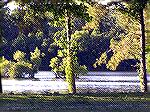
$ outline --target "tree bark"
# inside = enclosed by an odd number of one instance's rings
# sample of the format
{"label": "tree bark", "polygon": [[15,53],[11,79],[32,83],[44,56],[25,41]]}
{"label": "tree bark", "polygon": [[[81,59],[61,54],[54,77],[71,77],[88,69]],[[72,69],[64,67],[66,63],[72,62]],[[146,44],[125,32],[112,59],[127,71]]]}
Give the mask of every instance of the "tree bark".
{"label": "tree bark", "polygon": [[75,77],[74,71],[73,68],[73,62],[72,55],[73,55],[70,48],[71,33],[71,21],[68,13],[67,11],[66,18],[66,25],[67,39],[68,44],[67,49],[67,65],[65,69],[66,76],[66,80],[68,84],[68,92],[71,94],[75,94],[76,92]]}
{"label": "tree bark", "polygon": [[[2,29],[0,27],[0,54],[2,49],[1,48],[3,42],[2,41]],[[2,93],[2,80],[1,67],[0,70],[0,93]],[[2,59],[2,57],[0,57],[0,62]],[[1,15],[0,14],[0,16],[1,16]],[[1,18],[0,17],[0,19],[1,19]]]}
{"label": "tree bark", "polygon": [[0,93],[2,93],[2,79],[1,70],[0,73]]}
{"label": "tree bark", "polygon": [[148,91],[147,86],[147,80],[146,67],[146,63],[145,59],[146,61],[145,54],[145,30],[144,17],[143,10],[144,12],[143,8],[143,6],[140,10],[140,17],[141,31],[141,37],[140,41],[141,47],[141,53],[140,68],[140,74],[139,72],[140,82],[141,92],[147,92]]}
{"label": "tree bark", "polygon": [[[3,92],[2,87],[2,78],[1,67],[0,69],[0,94]],[[0,62],[1,64],[2,57],[0,57]],[[0,36],[0,38],[1,38],[1,37]],[[1,44],[1,43],[0,42],[0,44]]]}

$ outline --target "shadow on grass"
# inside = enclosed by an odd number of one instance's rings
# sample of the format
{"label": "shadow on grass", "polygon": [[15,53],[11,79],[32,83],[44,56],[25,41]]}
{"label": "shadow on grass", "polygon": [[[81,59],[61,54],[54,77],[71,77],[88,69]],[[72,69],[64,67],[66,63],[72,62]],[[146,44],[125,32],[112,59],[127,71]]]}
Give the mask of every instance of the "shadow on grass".
{"label": "shadow on grass", "polygon": [[148,93],[107,93],[91,94],[93,93],[81,94],[70,95],[64,94],[60,94],[56,93],[58,94],[51,94],[47,95],[43,94],[23,94],[25,95],[19,94],[10,95],[8,94],[1,94],[0,97],[0,112],[142,112],[148,112],[150,109],[150,94]]}

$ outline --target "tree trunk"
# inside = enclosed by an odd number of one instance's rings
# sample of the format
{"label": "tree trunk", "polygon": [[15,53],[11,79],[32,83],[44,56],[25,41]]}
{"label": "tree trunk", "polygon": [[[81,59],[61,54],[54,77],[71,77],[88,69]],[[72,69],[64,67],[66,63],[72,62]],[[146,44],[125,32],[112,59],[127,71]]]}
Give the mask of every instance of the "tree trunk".
{"label": "tree trunk", "polygon": [[2,93],[2,79],[1,70],[0,73],[0,93]]}
{"label": "tree trunk", "polygon": [[147,88],[147,82],[146,67],[146,63],[145,58],[146,60],[145,55],[145,28],[144,19],[143,8],[141,8],[140,11],[140,17],[141,31],[141,37],[140,41],[141,47],[141,54],[140,67],[140,71],[139,75],[140,79],[140,84],[141,92],[147,92],[148,91]]}
{"label": "tree trunk", "polygon": [[[1,53],[2,48],[1,50],[2,43],[2,29],[0,27],[0,55]],[[0,70],[0,93],[2,93],[2,78],[1,67]],[[1,56],[0,59],[0,63],[2,59],[2,58]],[[1,19],[1,18],[0,17],[0,19]]]}
{"label": "tree trunk", "polygon": [[68,84],[68,90],[70,94],[75,94],[76,92],[75,77],[75,75],[73,69],[73,62],[72,55],[73,55],[70,48],[71,33],[71,23],[70,18],[68,13],[66,16],[66,25],[67,39],[68,44],[67,49],[67,65],[65,69],[66,76],[66,80]]}
{"label": "tree trunk", "polygon": [[0,93],[2,93],[2,79],[0,74]]}

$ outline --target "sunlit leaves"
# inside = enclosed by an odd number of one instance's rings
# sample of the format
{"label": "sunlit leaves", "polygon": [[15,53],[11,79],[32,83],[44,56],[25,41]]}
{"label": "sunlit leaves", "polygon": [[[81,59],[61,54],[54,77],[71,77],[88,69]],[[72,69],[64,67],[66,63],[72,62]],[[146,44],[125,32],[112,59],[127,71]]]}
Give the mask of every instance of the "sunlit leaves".
{"label": "sunlit leaves", "polygon": [[[49,65],[52,69],[52,71],[56,73],[61,72],[65,71],[64,70],[64,68],[63,61],[62,61],[57,57],[53,58],[50,60],[50,65]],[[64,75],[64,74],[63,73],[63,75]]]}
{"label": "sunlit leaves", "polygon": [[106,64],[107,56],[106,52],[102,53],[102,54],[99,59],[97,59],[93,66],[96,68],[98,64],[100,66],[102,64]]}
{"label": "sunlit leaves", "polygon": [[108,60],[106,53],[108,52],[103,53],[97,61],[96,60],[95,67],[97,63],[99,65],[103,64],[106,64],[106,67],[111,70],[116,70],[118,65],[119,65],[121,61],[129,59],[135,59],[140,60],[141,56],[140,51],[141,53],[140,42],[140,35],[141,37],[140,30],[140,24],[137,20],[132,18],[128,15],[122,13],[117,10],[116,9],[113,13],[113,17],[116,19],[117,23],[117,25],[121,27],[121,28],[125,31],[117,35],[119,39],[112,38],[110,42],[110,49],[113,53],[113,54]]}
{"label": "sunlit leaves", "polygon": [[31,52],[31,58],[30,56],[31,62],[33,65],[33,71],[36,72],[38,71],[41,63],[41,52],[38,48],[37,46],[34,51],[35,52]]}
{"label": "sunlit leaves", "polygon": [[95,3],[94,5],[88,5],[88,12],[90,17],[93,17],[90,19],[92,19],[89,23],[85,24],[87,25],[82,28],[87,29],[92,29],[97,28],[98,25],[99,27],[99,23],[101,19],[104,15],[107,15],[105,14],[109,12],[108,11],[105,6],[103,6],[99,4]]}
{"label": "sunlit leaves", "polygon": [[6,73],[7,74],[8,74],[10,78],[21,78],[25,77],[22,75],[27,74],[31,75],[29,76],[34,76],[34,74],[37,70],[38,71],[41,61],[40,55],[40,51],[37,47],[34,51],[35,52],[31,52],[31,61],[26,59],[25,56],[26,54],[23,52],[18,50],[14,53],[13,57],[15,61],[16,62],[10,61],[9,61],[4,58],[3,59],[2,67],[4,71],[3,70],[4,77]]}
{"label": "sunlit leaves", "polygon": [[[30,8],[29,4],[23,4],[25,5],[20,5],[17,9],[13,10],[10,15],[12,19],[12,20],[16,22],[18,27],[20,31],[20,32],[24,32],[28,30],[31,30],[32,27],[33,30],[32,32],[36,32],[37,30],[41,30],[41,27],[42,25],[40,21],[43,19],[44,19],[44,17],[43,13],[37,12],[31,8]],[[33,28],[34,26],[34,29]]]}
{"label": "sunlit leaves", "polygon": [[40,57],[40,50],[36,47],[34,51],[35,52],[31,52],[31,60],[33,60]]}
{"label": "sunlit leaves", "polygon": [[7,75],[11,78],[18,77],[22,77],[22,74],[26,72],[26,73],[29,72],[27,73],[31,72],[32,68],[32,64],[25,60],[25,53],[18,50],[18,51],[15,52],[13,56],[15,58],[13,59],[17,61],[16,62],[5,60],[7,59],[4,59],[2,65],[3,63],[3,65],[2,69],[3,67],[3,72],[2,72],[4,76]]}
{"label": "sunlit leaves", "polygon": [[118,11],[115,11],[113,14],[113,15],[116,19],[117,20],[117,24],[118,24],[128,33],[129,32],[133,33],[136,32],[134,33],[139,34],[140,28],[140,23],[136,20],[127,15],[125,15]]}
{"label": "sunlit leaves", "polygon": [[58,46],[63,49],[67,49],[67,45],[69,44],[67,40],[66,33],[65,29],[61,30],[63,31],[57,31],[54,36],[54,44]]}
{"label": "sunlit leaves", "polygon": [[24,61],[18,61],[20,62],[15,62],[17,63],[12,62],[10,67],[8,71],[8,73],[11,79],[12,78],[23,78],[23,73],[27,73],[30,74],[32,70],[32,64],[29,63]]}
{"label": "sunlit leaves", "polygon": [[13,58],[15,59],[13,60],[19,61],[23,61],[25,58],[25,53],[18,50],[14,53]]}
{"label": "sunlit leaves", "polygon": [[[62,72],[60,73],[64,73],[64,71],[69,69],[70,70],[69,66],[68,65],[68,61],[67,63],[68,56],[67,54],[68,50],[67,45],[69,44],[70,46],[70,50],[69,48],[71,59],[72,59],[72,63],[73,69],[72,67],[73,72],[77,75],[81,75],[82,73],[82,75],[87,73],[87,69],[86,66],[81,66],[77,61],[77,56],[76,56],[78,49],[79,51],[79,47],[78,47],[80,42],[77,41],[82,37],[83,34],[84,36],[85,32],[86,31],[81,32],[83,31],[77,31],[73,34],[71,35],[71,39],[68,43],[66,36],[66,31],[64,30],[60,31],[59,31],[55,33],[54,41],[55,45],[56,45],[60,48],[57,52],[57,57],[52,58],[50,62],[50,65],[49,65],[55,73]],[[66,68],[67,66],[68,68],[68,69]],[[64,74],[63,74],[61,75],[66,75]]]}
{"label": "sunlit leaves", "polygon": [[2,75],[4,71],[4,69],[5,67],[9,65],[7,64],[11,63],[6,59],[3,57],[1,57],[0,64],[0,71]]}
{"label": "sunlit leaves", "polygon": [[148,3],[146,8],[145,11],[145,25],[146,39],[146,52],[150,52],[150,10],[149,12],[150,8],[150,3]]}
{"label": "sunlit leaves", "polygon": [[146,62],[147,72],[150,73],[150,53],[146,54]]}
{"label": "sunlit leaves", "polygon": [[128,16],[132,18],[133,19],[140,20],[140,11],[143,7],[144,9],[147,3],[147,0],[128,0],[130,1],[125,1],[127,2],[123,4],[126,4],[123,6],[122,4],[121,8],[120,6],[118,7],[119,11],[123,13],[123,14]]}

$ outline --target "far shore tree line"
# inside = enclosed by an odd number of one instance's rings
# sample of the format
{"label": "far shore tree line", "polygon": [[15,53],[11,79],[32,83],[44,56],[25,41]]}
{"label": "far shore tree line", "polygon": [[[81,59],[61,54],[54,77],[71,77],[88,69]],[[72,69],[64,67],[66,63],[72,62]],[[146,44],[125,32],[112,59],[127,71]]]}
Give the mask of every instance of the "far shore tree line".
{"label": "far shore tree line", "polygon": [[[83,75],[88,72],[88,68],[84,62],[80,62],[80,56],[82,56],[86,53],[94,54],[95,57],[92,62],[91,67],[96,68],[100,66],[104,66],[108,69],[112,70],[116,70],[120,63],[125,60],[136,60],[136,64],[132,65],[139,71],[139,76],[141,87],[141,92],[147,92],[146,64],[149,72],[149,61],[150,57],[149,52],[149,30],[148,28],[150,23],[146,22],[149,18],[148,10],[150,7],[149,0],[141,0],[121,1],[117,2],[113,1],[107,4],[107,6],[90,1],[89,2],[82,0],[50,0],[42,1],[38,0],[34,1],[26,0],[15,0],[19,7],[10,13],[9,10],[3,7],[8,3],[4,2],[0,2],[1,7],[0,11],[1,19],[9,20],[13,25],[16,24],[15,29],[19,31],[19,34],[13,34],[18,36],[11,40],[4,38],[3,34],[7,37],[6,32],[1,28],[0,32],[2,48],[7,48],[8,45],[12,47],[9,48],[15,51],[15,52],[9,54],[13,54],[12,59],[10,60],[3,56],[1,56],[0,64],[1,74],[7,76],[11,78],[23,78],[25,74],[29,74],[29,78],[34,78],[34,74],[38,72],[44,58],[50,58],[49,62],[49,66],[56,75],[55,77],[64,78],[68,84],[68,92],[72,94],[76,94],[76,89],[75,80],[79,75]],[[52,27],[51,30],[44,24],[47,24]],[[95,48],[89,52],[87,48],[91,48]],[[23,52],[23,49],[27,49],[28,53]],[[53,57],[49,57],[50,53],[54,54]],[[7,53],[8,49],[4,49],[6,51],[2,53]],[[88,55],[91,59],[93,55]],[[147,47],[145,44],[147,41]],[[6,1],[9,3],[10,1]],[[147,56],[147,60],[145,59]]]}

